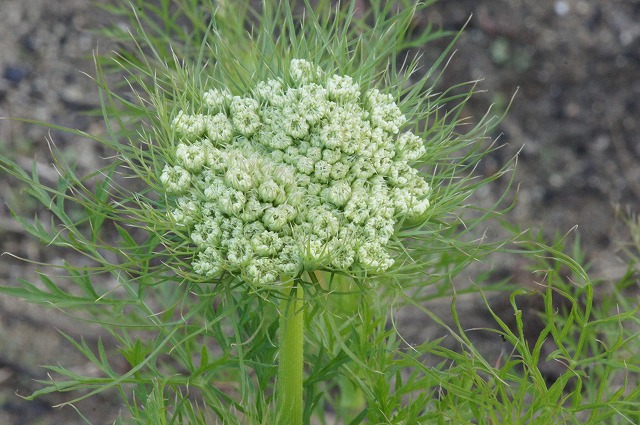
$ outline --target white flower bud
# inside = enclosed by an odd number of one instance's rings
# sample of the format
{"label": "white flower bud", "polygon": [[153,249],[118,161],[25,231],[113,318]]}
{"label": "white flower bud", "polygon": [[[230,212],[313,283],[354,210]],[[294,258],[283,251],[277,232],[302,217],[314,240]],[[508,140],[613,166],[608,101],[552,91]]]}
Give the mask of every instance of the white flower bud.
{"label": "white flower bud", "polygon": [[282,123],[285,133],[294,138],[298,139],[302,139],[308,136],[309,132],[309,125],[304,117],[300,115],[295,111],[291,108],[287,108],[284,112],[284,119]]}
{"label": "white flower bud", "polygon": [[338,207],[343,207],[350,199],[352,194],[352,190],[350,184],[345,181],[337,181],[330,186],[322,191],[322,196],[325,201],[330,203]]}
{"label": "white flower bud", "polygon": [[337,235],[339,230],[339,221],[337,217],[329,211],[322,211],[311,215],[312,230],[314,234],[323,239],[327,240],[331,237]]}
{"label": "white flower bud", "polygon": [[358,261],[366,267],[375,270],[386,270],[393,264],[393,260],[388,255],[385,249],[377,243],[365,243],[358,248]]}
{"label": "white flower bud", "polygon": [[283,244],[281,239],[276,232],[269,231],[265,231],[255,235],[250,241],[252,245],[253,251],[257,254],[263,256],[275,256],[278,252],[282,250]]}
{"label": "white flower bud", "polygon": [[306,84],[311,82],[322,75],[320,68],[309,62],[305,60],[301,59],[293,59],[290,63],[290,67],[289,72],[291,77],[294,82],[300,85]]}
{"label": "white flower bud", "polygon": [[240,134],[248,137],[254,134],[258,130],[261,125],[261,119],[257,112],[259,105],[255,99],[251,98],[242,98],[235,96],[231,102],[230,109],[233,125]]}
{"label": "white flower bud", "polygon": [[245,205],[243,210],[240,214],[240,218],[246,223],[250,223],[256,220],[260,219],[267,205],[261,203],[254,194],[250,194]]}
{"label": "white flower bud", "polygon": [[318,123],[321,119],[325,117],[328,112],[327,94],[327,90],[318,84],[310,83],[300,88],[300,101],[297,106],[299,114],[304,117],[307,122],[311,125]]}
{"label": "white flower bud", "polygon": [[221,264],[222,266],[222,258],[220,254],[213,246],[208,246],[205,250],[198,253],[198,257],[192,264],[195,273],[208,277],[217,277],[222,271]]}
{"label": "white flower bud", "polygon": [[190,115],[181,110],[172,122],[172,126],[177,133],[182,136],[191,141],[195,141],[205,133],[205,123],[203,115]]}
{"label": "white flower bud", "polygon": [[251,263],[254,258],[254,254],[248,241],[241,238],[234,238],[229,241],[227,255],[227,260],[231,267],[240,269],[247,265]]}
{"label": "white flower bud", "polygon": [[231,142],[233,135],[233,127],[230,120],[228,118],[224,113],[219,113],[213,116],[207,116],[204,121],[206,128],[206,133],[211,141],[217,144],[225,144]]}
{"label": "white flower bud", "polygon": [[246,197],[243,192],[230,188],[229,188],[220,195],[219,203],[220,207],[223,212],[229,215],[236,215],[242,212],[246,202]]}
{"label": "white flower bud", "polygon": [[187,226],[192,224],[197,221],[201,213],[201,209],[197,203],[189,198],[182,197],[177,200],[177,207],[169,214],[172,219],[179,225],[183,226]]}
{"label": "white flower bud", "polygon": [[327,89],[330,99],[340,102],[354,102],[360,97],[360,89],[358,84],[354,82],[350,76],[346,76],[332,75],[327,81]]}
{"label": "white flower bud", "polygon": [[199,173],[206,162],[207,152],[202,142],[196,142],[192,144],[186,144],[182,143],[177,146],[176,151],[176,158],[179,164],[187,170],[193,173]]}
{"label": "white flower bud", "polygon": [[258,188],[258,193],[259,197],[262,202],[271,203],[277,205],[286,202],[286,194],[283,188],[274,181],[272,180],[267,180],[262,182]]}
{"label": "white flower bud", "polygon": [[210,113],[216,113],[225,109],[229,104],[232,98],[231,94],[228,89],[221,90],[214,88],[209,90],[203,94],[203,101],[209,112]]}
{"label": "white flower bud", "polygon": [[343,145],[345,137],[345,132],[343,128],[338,125],[330,124],[320,129],[320,133],[319,139],[323,142],[323,146],[329,149],[338,149]]}
{"label": "white flower bud", "polygon": [[293,162],[299,172],[304,174],[309,175],[314,172],[315,164],[314,160],[306,156],[298,155]]}
{"label": "white flower bud", "polygon": [[227,152],[210,146],[206,153],[206,164],[212,171],[217,172],[225,172],[227,168],[228,164],[228,159]]}
{"label": "white flower bud", "polygon": [[305,155],[310,158],[315,162],[320,161],[322,158],[322,150],[320,147],[310,146],[306,149]]}
{"label": "white flower bud", "polygon": [[295,218],[295,209],[291,206],[287,204],[282,204],[282,205],[267,208],[262,218],[263,223],[267,229],[274,231],[279,231],[286,225]]}
{"label": "white flower bud", "polygon": [[245,193],[254,188],[255,183],[252,175],[248,172],[243,167],[236,163],[235,166],[229,167],[225,174],[225,179],[228,184],[232,187],[237,190]]}
{"label": "white flower bud", "polygon": [[409,161],[414,161],[418,159],[426,153],[426,150],[423,143],[422,139],[410,132],[406,132],[399,135],[397,141],[397,145],[396,150],[402,159]]}
{"label": "white flower bud", "polygon": [[202,223],[196,223],[195,228],[191,235],[192,240],[199,246],[203,247],[210,246],[217,246],[220,242],[222,234],[222,230],[220,227],[220,220],[208,216]]}
{"label": "white flower bud", "polygon": [[353,178],[357,179],[366,180],[370,178],[370,177],[374,175],[376,170],[371,162],[363,158],[359,158],[352,166],[350,170],[350,174]]}
{"label": "white flower bud", "polygon": [[255,258],[246,269],[244,276],[247,280],[255,285],[265,285],[274,283],[278,277],[276,264],[271,258]]}
{"label": "white flower bud", "polygon": [[367,191],[361,190],[353,192],[351,197],[344,208],[344,212],[345,218],[358,225],[364,223],[369,217],[369,212],[367,207],[368,195]]}
{"label": "white flower bud", "polygon": [[164,186],[165,190],[169,193],[174,194],[181,194],[188,190],[190,186],[192,178],[191,174],[185,169],[179,166],[170,166],[167,164],[164,168],[160,178],[160,180]]}
{"label": "white flower bud", "polygon": [[268,147],[273,149],[282,150],[286,149],[292,145],[292,138],[288,133],[287,135],[284,131],[280,131],[273,133],[265,131],[260,133],[257,138],[259,142]]}
{"label": "white flower bud", "polygon": [[[330,175],[331,179],[338,181],[345,178],[349,172],[351,167],[346,163],[341,161],[334,163],[331,167],[331,173]],[[349,179],[352,180],[353,176]]]}
{"label": "white flower bud", "polygon": [[331,165],[325,161],[321,160],[315,163],[314,175],[313,175],[316,181],[323,183],[328,181],[330,177],[331,173]]}
{"label": "white flower bud", "polygon": [[331,149],[325,148],[327,149],[322,150],[321,154],[322,156],[322,160],[323,160],[332,165],[339,161],[342,157],[342,152],[338,149]]}
{"label": "white flower bud", "polygon": [[209,183],[204,190],[204,194],[207,200],[216,202],[220,199],[224,192],[228,191],[229,189],[225,184],[223,180],[216,178]]}
{"label": "white flower bud", "polygon": [[[265,104],[269,104],[275,100],[283,96],[283,91],[282,82],[278,80],[272,79],[267,80],[259,82],[254,89],[254,93],[257,99]],[[276,102],[277,105],[280,102]]]}

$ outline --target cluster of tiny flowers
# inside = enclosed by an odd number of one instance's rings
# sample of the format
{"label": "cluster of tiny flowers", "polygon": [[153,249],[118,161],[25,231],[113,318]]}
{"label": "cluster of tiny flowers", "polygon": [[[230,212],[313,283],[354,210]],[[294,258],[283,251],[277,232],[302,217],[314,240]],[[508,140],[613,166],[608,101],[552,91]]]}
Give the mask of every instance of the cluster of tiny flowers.
{"label": "cluster of tiny flowers", "polygon": [[226,272],[233,273],[254,284],[276,283],[282,274],[295,275],[305,271],[325,269],[345,271],[356,267],[372,272],[384,271],[394,263],[386,248],[398,219],[420,216],[428,207],[429,186],[410,164],[425,154],[424,142],[411,132],[399,132],[407,120],[391,97],[375,89],[365,91],[349,76],[325,75],[319,68],[304,60],[296,59],[290,63],[290,85],[279,79],[261,81],[246,97],[232,96],[228,90],[211,89],[203,94],[201,104],[193,105],[201,114],[179,112],[171,124],[178,141],[175,150],[175,160],[165,166],[160,178],[166,192],[176,198],[176,207],[169,214],[175,225],[187,228],[192,241],[198,249],[192,265],[196,273],[213,279]]}

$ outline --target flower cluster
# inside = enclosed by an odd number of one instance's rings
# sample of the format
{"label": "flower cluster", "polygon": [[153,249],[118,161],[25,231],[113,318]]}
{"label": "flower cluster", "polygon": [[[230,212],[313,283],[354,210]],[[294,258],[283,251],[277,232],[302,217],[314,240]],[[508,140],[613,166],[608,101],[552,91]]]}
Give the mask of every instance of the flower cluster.
{"label": "flower cluster", "polygon": [[186,226],[198,252],[193,262],[195,272],[208,277],[218,277],[222,272],[238,273],[245,280],[254,284],[275,283],[281,274],[296,275],[304,270],[334,269],[345,270],[356,267],[373,272],[386,270],[394,263],[386,248],[399,218],[420,216],[428,207],[429,186],[411,164],[425,153],[423,141],[411,132],[399,133],[406,120],[391,96],[374,89],[364,91],[350,76],[326,75],[310,62],[297,59],[290,63],[290,85],[279,79],[262,80],[246,97],[232,96],[228,90],[211,89],[203,94],[196,115],[181,110],[171,124],[178,141],[173,163],[166,165],[160,177],[166,192],[178,199],[170,218],[179,226]]}

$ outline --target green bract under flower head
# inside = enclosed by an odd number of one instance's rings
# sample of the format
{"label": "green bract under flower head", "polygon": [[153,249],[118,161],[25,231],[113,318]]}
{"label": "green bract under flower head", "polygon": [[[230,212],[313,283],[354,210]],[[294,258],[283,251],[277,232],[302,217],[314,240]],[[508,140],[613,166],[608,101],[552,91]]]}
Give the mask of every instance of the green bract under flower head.
{"label": "green bract under flower head", "polygon": [[422,140],[411,132],[399,133],[406,119],[390,95],[384,94],[375,88],[364,92],[350,76],[328,75],[306,60],[294,59],[290,65],[291,87],[282,80],[273,79],[261,82],[245,97],[234,96],[227,90],[212,89],[202,94],[201,114],[178,113],[172,124],[179,141],[175,150],[175,162],[166,165],[160,178],[167,193],[177,198],[177,207],[169,214],[178,226],[188,226],[191,239],[199,249],[193,264],[195,273],[214,278],[225,272],[238,273],[251,284],[275,283],[281,274],[296,275],[304,271],[324,269],[347,270],[356,267],[372,272],[384,271],[394,263],[385,249],[394,232],[394,224],[402,217],[411,218],[423,214],[428,207],[429,186],[410,164],[426,152]]}

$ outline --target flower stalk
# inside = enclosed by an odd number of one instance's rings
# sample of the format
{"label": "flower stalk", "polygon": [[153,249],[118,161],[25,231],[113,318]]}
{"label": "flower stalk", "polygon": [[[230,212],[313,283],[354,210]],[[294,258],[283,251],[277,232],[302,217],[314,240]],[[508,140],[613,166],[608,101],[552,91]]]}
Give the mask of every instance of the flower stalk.
{"label": "flower stalk", "polygon": [[278,383],[276,395],[276,401],[278,409],[279,423],[286,425],[301,425],[303,420],[303,356],[304,334],[304,312],[303,291],[300,284],[290,278],[285,291],[285,296],[281,301],[280,326],[280,344],[278,378]]}

